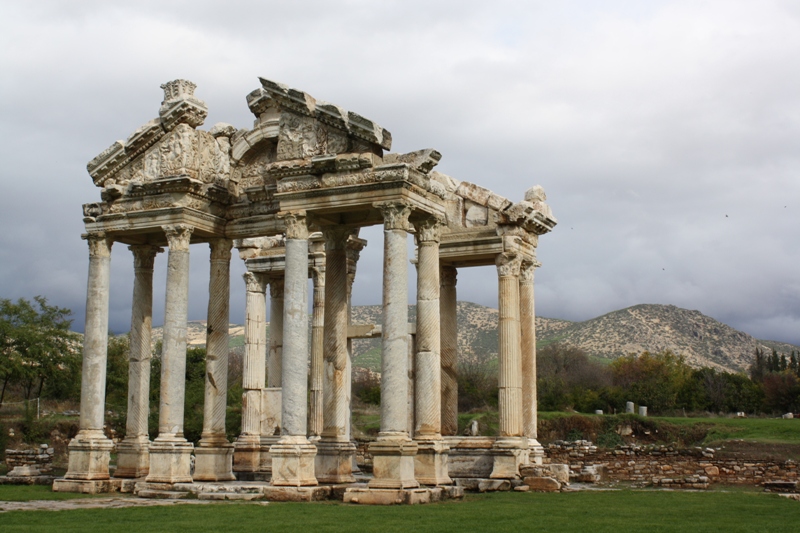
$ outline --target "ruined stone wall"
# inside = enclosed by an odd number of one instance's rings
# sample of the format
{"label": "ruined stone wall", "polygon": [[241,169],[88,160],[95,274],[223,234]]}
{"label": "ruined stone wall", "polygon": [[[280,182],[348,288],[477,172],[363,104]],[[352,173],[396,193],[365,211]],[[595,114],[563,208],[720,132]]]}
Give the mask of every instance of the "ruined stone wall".
{"label": "ruined stone wall", "polygon": [[783,481],[798,481],[798,464],[793,460],[781,461],[717,458],[712,448],[679,449],[671,446],[646,446],[624,445],[611,450],[597,448],[587,441],[559,442],[548,445],[545,462],[553,464],[567,464],[575,477],[595,465],[604,465],[604,475],[606,480],[635,482],[663,486],[705,488],[711,483],[760,485],[766,482]]}
{"label": "ruined stone wall", "polygon": [[10,472],[18,467],[29,467],[43,473],[48,473],[52,471],[52,462],[54,453],[54,449],[50,447],[46,444],[42,444],[38,449],[20,450],[15,450],[9,449],[5,450],[5,462]]}

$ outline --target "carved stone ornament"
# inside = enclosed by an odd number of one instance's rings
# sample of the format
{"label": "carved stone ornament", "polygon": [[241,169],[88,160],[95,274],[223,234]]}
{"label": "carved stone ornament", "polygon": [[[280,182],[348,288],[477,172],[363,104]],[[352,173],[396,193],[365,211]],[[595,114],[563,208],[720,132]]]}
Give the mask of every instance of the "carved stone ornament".
{"label": "carved stone ornament", "polygon": [[251,272],[247,272],[242,275],[245,282],[247,292],[265,293],[268,283],[268,279],[265,275]]}
{"label": "carved stone ornament", "polygon": [[452,287],[456,286],[457,282],[457,268],[450,266],[443,266],[440,271],[440,285],[443,287]]}
{"label": "carved stone ornament", "polygon": [[283,298],[284,292],[284,281],[283,277],[274,277],[269,280],[269,284],[270,294],[271,298]]}
{"label": "carved stone ornament", "polygon": [[323,233],[325,240],[325,244],[326,250],[336,250],[347,249],[350,236],[354,235],[358,232],[349,228],[334,227],[329,228],[324,228]]}
{"label": "carved stone ornament", "polygon": [[286,239],[292,239],[303,240],[308,239],[309,232],[307,220],[305,212],[292,211],[279,214],[278,217],[284,220],[286,227]]}
{"label": "carved stone ornament", "polygon": [[153,270],[154,266],[154,261],[157,254],[163,252],[163,248],[157,246],[143,244],[145,245],[132,245],[127,248],[133,253],[134,259],[134,266],[135,270]]}
{"label": "carved stone ornament", "polygon": [[231,250],[233,242],[231,239],[219,238],[209,239],[210,253],[210,261],[230,261],[231,257]]}
{"label": "carved stone ornament", "polygon": [[535,269],[539,264],[536,262],[527,262],[527,261],[522,264],[520,272],[520,282],[533,284],[534,280],[534,273]]}
{"label": "carved stone ornament", "polygon": [[310,269],[315,287],[324,287],[326,278],[325,273],[325,267],[315,266]]}
{"label": "carved stone ornament", "polygon": [[413,230],[408,220],[412,210],[410,205],[399,202],[388,202],[376,205],[381,211],[384,218],[384,230],[403,230],[409,232]]}
{"label": "carved stone ornament", "polygon": [[434,217],[428,217],[415,224],[416,232],[416,239],[418,243],[433,242],[440,242],[441,232],[443,221],[440,220]]}
{"label": "carved stone ornament", "polygon": [[183,251],[188,252],[192,233],[194,228],[192,226],[181,224],[162,226],[167,238],[168,244],[171,251]]}
{"label": "carved stone ornament", "polygon": [[522,263],[522,257],[518,255],[512,255],[505,253],[497,254],[496,260],[496,264],[498,271],[498,275],[501,277],[512,276],[519,277]]}
{"label": "carved stone ornament", "polygon": [[166,83],[160,86],[164,91],[164,100],[159,110],[159,114],[163,126],[166,131],[170,131],[176,124],[184,123],[194,128],[202,125],[208,113],[207,104],[193,95],[197,85],[187,80],[178,79]]}
{"label": "carved stone ornament", "polygon": [[94,233],[83,234],[82,238],[88,241],[89,248],[89,253],[91,258],[110,258],[113,239],[104,232],[92,232]]}

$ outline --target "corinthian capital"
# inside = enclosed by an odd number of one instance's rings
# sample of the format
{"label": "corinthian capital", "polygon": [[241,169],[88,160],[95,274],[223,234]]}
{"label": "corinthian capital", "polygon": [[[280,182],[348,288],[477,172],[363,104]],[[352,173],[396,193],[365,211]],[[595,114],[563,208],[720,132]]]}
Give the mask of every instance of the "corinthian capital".
{"label": "corinthian capital", "polygon": [[264,275],[251,272],[246,272],[243,276],[246,286],[247,292],[265,293],[266,291],[268,278]]}
{"label": "corinthian capital", "polygon": [[113,244],[113,239],[104,232],[92,232],[94,233],[83,234],[82,238],[88,241],[89,248],[90,258],[110,258],[111,248]]}
{"label": "corinthian capital", "polygon": [[418,243],[433,242],[440,242],[442,225],[442,221],[435,217],[428,217],[415,224],[416,232],[416,239]]}
{"label": "corinthian capital", "polygon": [[309,234],[307,217],[305,211],[289,211],[289,212],[278,213],[278,217],[284,220],[286,227],[286,238],[302,240],[308,239]]}
{"label": "corinthian capital", "polygon": [[134,268],[137,270],[153,270],[154,266],[154,261],[157,254],[163,252],[163,248],[157,246],[144,244],[145,245],[132,245],[127,248],[133,253],[134,259]]}
{"label": "corinthian capital", "polygon": [[194,228],[191,226],[182,224],[163,226],[162,228],[165,233],[168,242],[168,246],[171,251],[183,251],[188,252],[192,232]]}
{"label": "corinthian capital", "polygon": [[284,277],[273,277],[269,282],[270,294],[271,298],[275,298],[282,299],[284,295]]}
{"label": "corinthian capital", "polygon": [[215,238],[209,240],[210,252],[210,261],[230,261],[231,257],[232,240],[223,238]]}
{"label": "corinthian capital", "polygon": [[349,228],[331,227],[323,229],[323,235],[325,239],[325,244],[326,250],[340,250],[348,248],[348,239],[352,236],[357,234],[357,231]]}
{"label": "corinthian capital", "polygon": [[499,277],[514,276],[519,277],[522,263],[522,257],[518,255],[513,255],[506,253],[497,254],[496,263]]}
{"label": "corinthian capital", "polygon": [[388,202],[378,204],[374,206],[381,210],[384,221],[384,230],[398,230],[411,231],[411,226],[408,220],[411,210],[411,206],[405,203],[399,202]]}
{"label": "corinthian capital", "polygon": [[457,269],[452,266],[442,266],[440,272],[440,285],[443,287],[455,287],[457,283]]}

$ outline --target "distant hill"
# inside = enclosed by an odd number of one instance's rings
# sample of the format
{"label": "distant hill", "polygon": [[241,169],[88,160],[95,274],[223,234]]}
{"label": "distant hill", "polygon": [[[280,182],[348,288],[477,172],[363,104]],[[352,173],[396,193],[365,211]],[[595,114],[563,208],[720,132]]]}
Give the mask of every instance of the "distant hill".
{"label": "distant hill", "polygon": [[[585,350],[590,356],[611,359],[630,353],[655,352],[667,349],[685,356],[689,364],[696,367],[707,366],[730,371],[744,371],[751,362],[756,346],[768,351],[774,349],[787,354],[793,350],[800,351],[800,347],[775,341],[759,340],[699,312],[670,305],[644,304],[619,310],[582,322],[574,322],[537,316],[537,344],[540,348],[554,342],[559,342]],[[462,360],[480,362],[496,359],[498,342],[497,331],[498,310],[469,302],[458,302],[459,356]],[[354,366],[380,371],[380,339],[357,340],[353,340]],[[381,323],[381,306],[357,306],[353,308],[353,324]],[[189,322],[187,337],[189,346],[202,346],[205,342],[205,323],[201,321]],[[243,352],[243,326],[231,324],[231,349],[238,354]],[[153,328],[153,343],[161,338],[161,328]],[[416,306],[409,306],[409,321],[415,320]]]}

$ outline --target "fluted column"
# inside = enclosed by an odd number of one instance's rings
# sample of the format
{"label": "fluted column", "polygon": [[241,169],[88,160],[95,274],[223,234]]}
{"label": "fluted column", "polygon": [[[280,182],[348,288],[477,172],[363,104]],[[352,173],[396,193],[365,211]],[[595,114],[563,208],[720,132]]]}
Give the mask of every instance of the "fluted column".
{"label": "fluted column", "polygon": [[[110,268],[111,248],[114,240],[104,233],[91,233],[82,237],[87,240],[89,247],[89,262],[81,384],[81,395],[79,432],[69,443],[69,467],[64,479],[80,481],[104,480],[109,478],[109,460],[113,444],[104,434],[105,394],[106,380]],[[71,490],[70,483],[63,483],[53,489],[66,491]]]}
{"label": "fluted column", "polygon": [[333,483],[343,483],[355,481],[352,475],[352,459],[355,453],[355,447],[350,441],[348,423],[350,414],[351,368],[347,347],[348,313],[348,290],[347,241],[352,232],[345,229],[325,229],[326,277],[324,297],[325,310],[323,355],[324,363],[323,397],[324,411],[323,424],[316,462],[316,476],[320,482]]}
{"label": "fluted column", "polygon": [[520,302],[521,361],[522,373],[523,419],[523,435],[528,438],[530,448],[540,447],[537,438],[537,385],[536,362],[536,341],[534,291],[534,270],[539,264],[535,262],[527,262],[522,265],[519,284]]}
{"label": "fluted column", "polygon": [[243,368],[243,378],[242,431],[235,444],[234,470],[238,472],[254,472],[259,470],[261,442],[261,408],[262,390],[265,386],[266,366],[266,289],[268,278],[262,273],[246,272],[243,276],[246,286],[245,349]]}
{"label": "fluted column", "polygon": [[325,307],[326,279],[326,268],[318,266],[311,269],[313,282],[312,326],[311,333],[310,395],[309,400],[309,421],[308,430],[309,436],[316,438],[322,434],[323,428],[323,385],[324,365],[323,361],[324,341]]}
{"label": "fluted column", "polygon": [[385,203],[378,206],[382,211],[384,222],[383,302],[381,401],[381,421],[378,439],[369,446],[373,456],[373,478],[369,483],[369,488],[409,488],[419,486],[414,476],[414,458],[418,447],[408,436],[408,372],[408,294],[407,281],[408,271],[407,234],[411,230],[408,220],[411,211],[410,206],[402,203]]}
{"label": "fluted column", "polygon": [[448,446],[443,442],[441,432],[441,395],[440,320],[440,287],[439,246],[441,223],[430,217],[416,224],[416,238],[418,255],[417,268],[417,302],[415,375],[415,419],[414,438],[418,444],[418,451],[415,460],[415,476],[418,482],[428,485],[439,485],[451,483],[447,467]]}
{"label": "fluted column", "polygon": [[458,337],[457,314],[457,294],[456,290],[457,274],[457,268],[450,266],[442,266],[440,284],[441,290],[440,294],[441,380],[442,435],[455,436],[458,431],[458,394],[457,371],[457,345]]}
{"label": "fluted column", "polygon": [[520,344],[520,332],[519,279],[521,260],[520,256],[505,253],[498,255],[496,262],[499,279],[499,410],[499,435],[495,447],[494,467],[491,478],[507,478],[518,476],[518,465],[526,458],[527,440],[523,438],[522,423],[522,374]]}
{"label": "fluted column", "polygon": [[210,249],[210,268],[206,350],[206,365],[203,430],[198,447],[195,451],[196,461],[193,479],[204,481],[214,481],[233,480],[232,465],[233,445],[228,442],[226,435],[227,386],[228,376],[229,334],[230,266],[232,241],[228,239],[218,238],[209,241]]}
{"label": "fluted column", "polygon": [[309,348],[307,311],[308,251],[308,227],[304,212],[290,212],[281,214],[286,224],[286,237],[283,328],[284,332],[283,359],[281,384],[282,390],[281,439],[269,449],[272,460],[272,484],[280,486],[306,486],[318,484],[314,474],[314,459],[317,448],[307,440],[307,407]]}
{"label": "fluted column", "polygon": [[151,344],[154,259],[164,249],[150,245],[135,245],[129,247],[134,257],[134,279],[131,322],[127,417],[125,438],[117,446],[117,466],[115,477],[137,478],[146,476],[149,471],[149,449],[148,420],[152,349]]}
{"label": "fluted column", "polygon": [[169,483],[192,482],[190,458],[194,446],[183,437],[186,358],[189,280],[189,246],[193,227],[185,225],[173,225],[163,227],[169,246],[165,311],[160,389],[159,434],[150,447],[150,471],[146,481]]}

